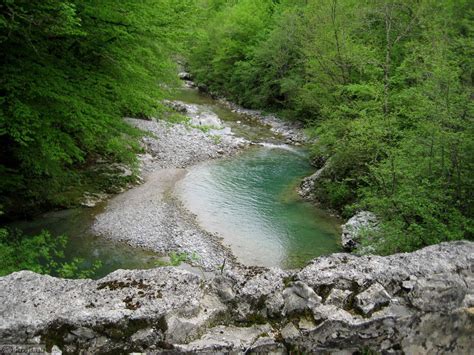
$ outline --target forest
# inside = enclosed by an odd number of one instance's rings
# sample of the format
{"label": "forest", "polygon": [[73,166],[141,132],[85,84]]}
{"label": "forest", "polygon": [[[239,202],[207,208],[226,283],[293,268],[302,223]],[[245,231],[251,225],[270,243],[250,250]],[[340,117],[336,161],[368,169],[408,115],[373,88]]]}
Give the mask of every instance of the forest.
{"label": "forest", "polygon": [[[150,0],[139,1],[84,0],[0,0],[0,210],[4,222],[54,208],[72,206],[76,195],[96,184],[88,170],[98,159],[135,166],[141,133],[124,122],[122,117],[160,117],[166,109],[161,102],[177,81],[177,61],[184,62],[199,88],[215,97],[224,97],[242,106],[275,113],[287,120],[302,122],[308,135],[314,138],[309,148],[315,168],[326,167],[314,191],[320,204],[346,218],[361,210],[373,211],[381,221],[379,227],[365,234],[363,243],[379,254],[413,251],[425,246],[447,241],[473,238],[474,166],[474,40],[474,2],[467,0]],[[17,252],[11,243],[22,243],[7,230],[1,228],[0,239],[4,258]],[[43,236],[38,243],[54,243]],[[31,244],[23,243],[22,249],[31,248]]]}
{"label": "forest", "polygon": [[357,1],[345,0],[311,1],[243,1],[234,2],[214,1],[208,9],[210,20],[207,26],[198,31],[189,62],[195,77],[212,91],[231,98],[242,105],[279,111],[290,119],[303,120],[318,141],[311,147],[316,164],[328,163],[322,182],[316,186],[316,195],[323,204],[348,216],[356,209],[369,209],[384,221],[376,234],[366,238],[381,253],[408,251],[443,241],[472,238],[473,226],[474,149],[473,116],[474,43],[472,39],[474,27],[474,5],[472,1]]}

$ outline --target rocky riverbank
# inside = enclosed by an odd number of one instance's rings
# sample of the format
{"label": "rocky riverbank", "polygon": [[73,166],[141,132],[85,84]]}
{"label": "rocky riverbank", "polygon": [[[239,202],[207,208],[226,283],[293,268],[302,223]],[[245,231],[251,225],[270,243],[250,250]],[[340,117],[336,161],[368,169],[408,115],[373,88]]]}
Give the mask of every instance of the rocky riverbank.
{"label": "rocky riverbank", "polygon": [[[126,122],[148,133],[142,140],[145,153],[139,156],[142,184],[112,198],[109,202],[105,211],[97,216],[92,228],[93,233],[137,247],[143,248],[165,254],[172,252],[184,253],[195,258],[191,262],[209,271],[219,269],[224,262],[229,266],[236,262],[230,250],[223,246],[219,237],[201,229],[194,218],[173,194],[174,185],[186,174],[186,169],[200,162],[232,155],[254,143],[235,135],[230,128],[209,107],[177,101],[164,101],[165,105],[189,119],[182,123],[172,123],[162,120],[145,120],[126,118]],[[222,99],[220,101],[224,106],[239,114],[244,115],[264,125],[284,142],[296,145],[304,143],[306,138],[296,123],[285,122],[272,115],[265,115],[259,111],[247,110]]]}
{"label": "rocky riverbank", "polygon": [[[224,106],[228,108],[233,112],[249,117],[269,127],[272,132],[282,137],[286,144],[300,145],[309,141],[308,137],[303,130],[304,126],[301,122],[284,120],[271,113],[266,113],[260,110],[252,109],[248,109],[228,100],[220,95],[215,93],[209,92],[207,87],[204,85],[196,85],[192,80],[192,75],[189,73],[184,71],[179,74],[180,79],[183,80],[187,88],[197,89],[203,93],[210,96]],[[171,105],[176,107],[176,103]],[[181,106],[178,102],[178,107]]]}
{"label": "rocky riverbank", "polygon": [[337,254],[316,259],[300,271],[290,272],[277,269],[251,268],[233,268],[207,281],[194,274],[171,267],[146,270],[117,271],[100,280],[65,280],[23,271],[0,278],[0,349],[13,349],[17,351],[33,347],[66,352],[186,352],[285,353],[296,351],[311,353],[338,352],[343,354],[377,352],[396,354],[470,354],[474,346],[472,335],[474,328],[474,242],[452,242],[429,247],[410,254],[399,254],[386,257],[370,256],[359,257],[348,254]]}
{"label": "rocky riverbank", "polygon": [[232,135],[231,132],[223,132],[217,129],[215,131],[209,130],[205,132],[191,125],[181,124],[174,124],[161,120],[145,120],[126,118],[127,122],[151,135],[143,137],[143,143],[146,153],[140,156],[142,171],[146,173],[168,168],[186,168],[203,161],[232,155],[236,153],[241,149],[246,147],[251,143],[243,139]]}
{"label": "rocky riverbank", "polygon": [[232,155],[248,145],[247,141],[229,134],[221,134],[219,139],[214,139],[215,133],[206,133],[199,129],[186,124],[174,124],[158,120],[142,120],[128,118],[126,121],[149,134],[142,139],[146,153],[140,156],[140,166],[143,183],[111,199],[104,212],[98,215],[92,227],[93,233],[115,240],[123,242],[135,247],[139,247],[165,254],[171,251],[193,256],[193,263],[198,265],[209,271],[219,268],[224,262],[231,264],[234,259],[231,252],[221,244],[219,238],[199,228],[193,216],[185,210],[172,193],[174,186],[186,173],[186,168],[202,161]]}
{"label": "rocky riverbank", "polygon": [[265,114],[264,112],[257,110],[247,109],[240,106],[223,98],[216,99],[222,104],[232,110],[233,112],[250,117],[260,122],[265,125],[269,126],[270,130],[274,133],[281,136],[287,144],[296,145],[301,145],[308,142],[309,138],[305,134],[303,130],[303,125],[301,122],[293,121],[285,121],[273,114]]}

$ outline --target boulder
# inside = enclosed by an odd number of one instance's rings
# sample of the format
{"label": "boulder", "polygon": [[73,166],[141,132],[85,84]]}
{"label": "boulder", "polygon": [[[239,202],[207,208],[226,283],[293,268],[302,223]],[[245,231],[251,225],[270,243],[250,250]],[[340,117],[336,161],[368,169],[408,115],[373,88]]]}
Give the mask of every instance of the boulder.
{"label": "boulder", "polygon": [[365,230],[368,230],[376,228],[378,223],[376,217],[373,213],[366,211],[361,211],[351,218],[342,226],[342,230],[341,241],[343,248],[347,251],[351,251],[357,248],[361,233]]}
{"label": "boulder", "polygon": [[335,289],[332,289],[325,302],[325,304],[329,305],[333,305],[339,307],[339,308],[343,308],[345,307],[352,292],[348,290],[342,290],[337,288],[333,288]]}
{"label": "boulder", "polygon": [[108,194],[102,193],[93,193],[87,192],[83,194],[83,199],[81,202],[81,206],[91,208],[106,200],[109,196]]}
{"label": "boulder", "polygon": [[179,79],[186,81],[192,81],[192,75],[190,73],[186,72],[183,71],[178,74]]}
{"label": "boulder", "polygon": [[25,352],[34,348],[50,352],[119,353],[141,352],[284,353],[295,351],[306,353],[349,353],[362,352],[436,354],[471,354],[474,347],[472,335],[474,330],[474,242],[463,241],[439,244],[411,253],[388,256],[358,256],[341,253],[315,259],[302,270],[289,271],[238,266],[227,270],[213,280],[204,279],[195,274],[172,267],[157,268],[148,270],[119,270],[100,280],[68,280],[22,271],[0,278],[0,348]]}
{"label": "boulder", "polygon": [[355,298],[355,304],[358,309],[366,315],[375,310],[381,307],[388,305],[391,299],[390,295],[387,292],[383,286],[378,283],[375,283],[367,289],[359,294]]}
{"label": "boulder", "polygon": [[219,118],[218,115],[201,105],[191,104],[176,100],[174,101],[164,100],[163,103],[172,109],[189,117],[190,121],[189,122],[190,125],[200,127],[198,126],[210,127],[216,129],[223,129],[224,127],[222,122]]}
{"label": "boulder", "polygon": [[163,100],[163,104],[177,112],[182,113],[187,113],[188,111],[188,104],[185,103],[181,101],[177,101]]}
{"label": "boulder", "polygon": [[322,299],[319,295],[317,295],[313,289],[303,282],[297,280],[292,287],[288,288],[283,291],[284,305],[284,314],[291,314],[297,312],[303,312],[314,308],[321,303]]}
{"label": "boulder", "polygon": [[193,114],[188,114],[191,119],[190,124],[194,126],[198,126],[211,127],[215,129],[222,129],[223,127],[222,121],[219,118],[215,113],[208,111],[198,111],[197,113]]}

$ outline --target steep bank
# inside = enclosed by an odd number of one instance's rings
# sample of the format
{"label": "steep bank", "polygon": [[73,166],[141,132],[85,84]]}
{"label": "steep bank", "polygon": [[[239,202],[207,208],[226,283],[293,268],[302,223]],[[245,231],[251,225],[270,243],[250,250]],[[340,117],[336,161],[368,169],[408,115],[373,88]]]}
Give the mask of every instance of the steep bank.
{"label": "steep bank", "polygon": [[287,272],[279,269],[249,268],[228,270],[211,280],[205,281],[197,275],[173,268],[159,268],[151,270],[117,271],[100,280],[64,280],[23,271],[0,278],[0,315],[0,344],[58,346],[62,351],[115,352],[159,351],[186,352],[268,352],[285,353],[290,350],[307,352],[338,351],[353,352],[384,351],[390,353],[469,354],[474,345],[472,338],[474,310],[474,242],[452,242],[429,247],[410,254],[400,254],[387,257],[370,256],[358,257],[347,254],[336,254],[316,259],[301,271]]}

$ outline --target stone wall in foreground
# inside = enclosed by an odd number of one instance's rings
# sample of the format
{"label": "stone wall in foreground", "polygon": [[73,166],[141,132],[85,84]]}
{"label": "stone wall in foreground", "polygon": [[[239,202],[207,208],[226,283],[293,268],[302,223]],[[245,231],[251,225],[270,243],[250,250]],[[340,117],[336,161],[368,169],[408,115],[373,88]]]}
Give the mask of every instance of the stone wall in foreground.
{"label": "stone wall in foreground", "polygon": [[284,353],[290,351],[317,352],[366,353],[371,350],[389,353],[469,354],[474,348],[474,275],[474,242],[452,242],[429,247],[410,254],[400,254],[387,257],[371,256],[358,257],[348,254],[336,254],[314,260],[302,270],[291,272],[275,269],[253,268],[227,270],[210,280],[203,280],[200,276],[171,267],[148,270],[117,271],[100,280],[65,280],[23,271],[0,278],[0,347],[42,344],[49,349],[60,349],[64,352],[131,352],[154,351],[181,352],[236,352],[241,353],[264,352]]}

